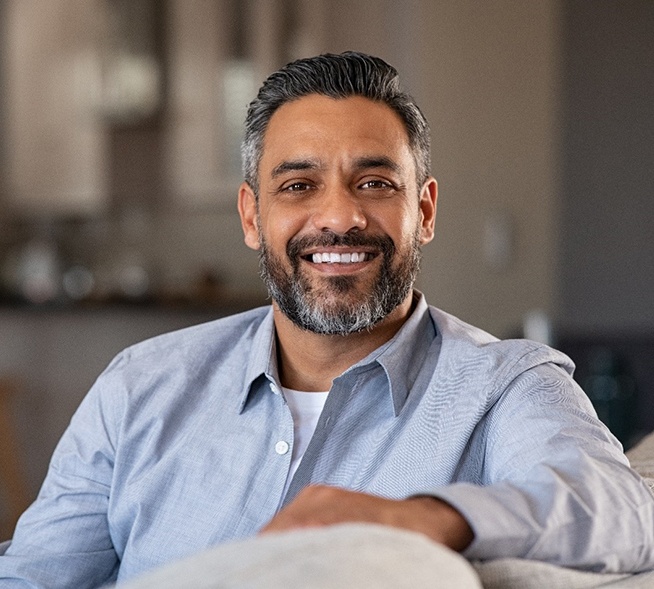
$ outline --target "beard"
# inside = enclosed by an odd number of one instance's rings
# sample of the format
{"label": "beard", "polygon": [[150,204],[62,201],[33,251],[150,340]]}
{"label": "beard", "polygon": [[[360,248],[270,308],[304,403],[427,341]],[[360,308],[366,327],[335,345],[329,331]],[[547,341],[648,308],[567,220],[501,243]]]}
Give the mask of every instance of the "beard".
{"label": "beard", "polygon": [[[286,269],[279,258],[268,247],[264,238],[260,234],[260,274],[272,298],[282,312],[297,326],[313,333],[329,335],[346,335],[371,329],[404,301],[411,291],[419,270],[421,258],[418,226],[405,252],[399,253],[390,236],[367,236],[357,233],[341,235],[329,232],[313,237],[292,238],[287,245],[286,254],[290,264],[290,270]],[[313,280],[301,267],[301,253],[312,247],[331,247],[336,246],[356,247],[360,246],[371,247],[381,256],[381,264],[371,286],[364,292],[359,291],[361,279],[352,275],[328,276]]]}

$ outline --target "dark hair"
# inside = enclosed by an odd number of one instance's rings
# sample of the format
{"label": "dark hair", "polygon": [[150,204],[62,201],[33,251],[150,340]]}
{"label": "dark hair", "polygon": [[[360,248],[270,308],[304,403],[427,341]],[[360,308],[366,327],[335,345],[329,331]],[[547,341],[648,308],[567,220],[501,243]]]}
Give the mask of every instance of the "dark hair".
{"label": "dark hair", "polygon": [[406,129],[416,165],[417,181],[421,185],[430,174],[430,132],[428,122],[413,99],[401,89],[397,70],[380,58],[357,52],[347,52],[340,54],[325,54],[292,62],[269,76],[261,87],[256,98],[250,103],[246,118],[245,135],[242,147],[242,161],[244,178],[258,195],[258,169],[262,153],[264,135],[271,117],[279,107],[286,103],[311,94],[318,94],[338,99],[353,96],[361,96],[387,105],[400,116]]}

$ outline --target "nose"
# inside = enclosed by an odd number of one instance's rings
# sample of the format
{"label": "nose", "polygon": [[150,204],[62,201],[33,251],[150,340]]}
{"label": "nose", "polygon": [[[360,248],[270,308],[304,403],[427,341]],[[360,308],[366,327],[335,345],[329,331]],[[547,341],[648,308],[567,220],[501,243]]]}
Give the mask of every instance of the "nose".
{"label": "nose", "polygon": [[365,229],[368,221],[364,211],[358,198],[349,188],[341,186],[326,189],[317,202],[317,206],[312,218],[315,228],[320,231],[331,231],[338,234],[344,234]]}

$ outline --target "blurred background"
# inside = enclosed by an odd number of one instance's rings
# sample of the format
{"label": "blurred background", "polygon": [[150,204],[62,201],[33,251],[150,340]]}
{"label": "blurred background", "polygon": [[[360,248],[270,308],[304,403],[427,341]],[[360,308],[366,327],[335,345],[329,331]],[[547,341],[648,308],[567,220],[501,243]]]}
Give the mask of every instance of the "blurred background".
{"label": "blurred background", "polygon": [[501,337],[530,337],[551,343],[569,353],[578,365],[577,376],[605,421],[627,446],[654,427],[654,191],[654,3],[649,0],[104,0],[3,0],[0,4],[0,520],[9,528],[16,512],[37,493],[51,453],[70,416],[100,371],[122,347],[152,335],[265,303],[255,253],[244,247],[234,200],[240,177],[239,145],[246,106],[267,74],[292,59],[326,51],[360,50],[379,55],[395,65],[433,125],[433,172],[441,186],[436,240],[426,248],[419,286],[430,302]]}

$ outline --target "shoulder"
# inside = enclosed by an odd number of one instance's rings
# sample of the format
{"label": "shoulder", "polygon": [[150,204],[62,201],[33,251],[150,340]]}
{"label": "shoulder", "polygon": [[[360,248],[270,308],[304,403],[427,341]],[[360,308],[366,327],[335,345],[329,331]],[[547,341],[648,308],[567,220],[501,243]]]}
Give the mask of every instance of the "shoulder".
{"label": "shoulder", "polygon": [[95,382],[81,406],[106,416],[110,422],[122,423],[128,414],[135,420],[140,415],[152,414],[163,420],[168,413],[174,414],[180,401],[190,411],[209,401],[218,389],[222,398],[238,398],[243,390],[247,368],[255,355],[262,358],[269,356],[273,330],[269,307],[262,307],[245,312],[163,334],[138,343],[120,352],[105,369]]}
{"label": "shoulder", "polygon": [[147,362],[149,358],[160,364],[172,356],[201,357],[226,354],[239,350],[243,345],[250,345],[268,317],[270,311],[270,307],[260,307],[248,311],[166,333],[143,341],[127,348],[118,356],[121,361],[128,361]]}
{"label": "shoulder", "polygon": [[557,368],[564,378],[569,378],[575,369],[574,364],[570,358],[561,352],[541,343],[524,339],[500,339],[441,310],[430,306],[429,310],[441,342],[440,363],[462,375],[468,374],[500,387],[506,385],[518,375],[542,365],[549,365]]}
{"label": "shoulder", "polygon": [[173,395],[180,390],[206,391],[205,383],[213,379],[232,382],[236,387],[245,377],[245,370],[254,354],[268,357],[273,336],[273,324],[269,307],[263,307],[159,335],[126,348],[116,356],[99,377],[94,386],[104,396],[109,396],[118,403],[119,391],[125,392],[132,400],[156,395],[158,399],[168,391]]}
{"label": "shoulder", "polygon": [[[536,431],[536,427],[556,429],[572,422],[577,427],[597,427],[595,412],[588,398],[572,377],[575,366],[568,356],[544,344],[524,339],[511,339],[501,340],[438,309],[430,308],[431,315],[436,326],[441,343],[439,357],[433,379],[436,387],[445,388],[454,400],[455,409],[463,420],[469,415],[474,416],[473,423],[484,423],[479,430],[487,446],[506,439],[501,433],[513,432],[527,422]],[[488,428],[496,433],[490,436]]]}

